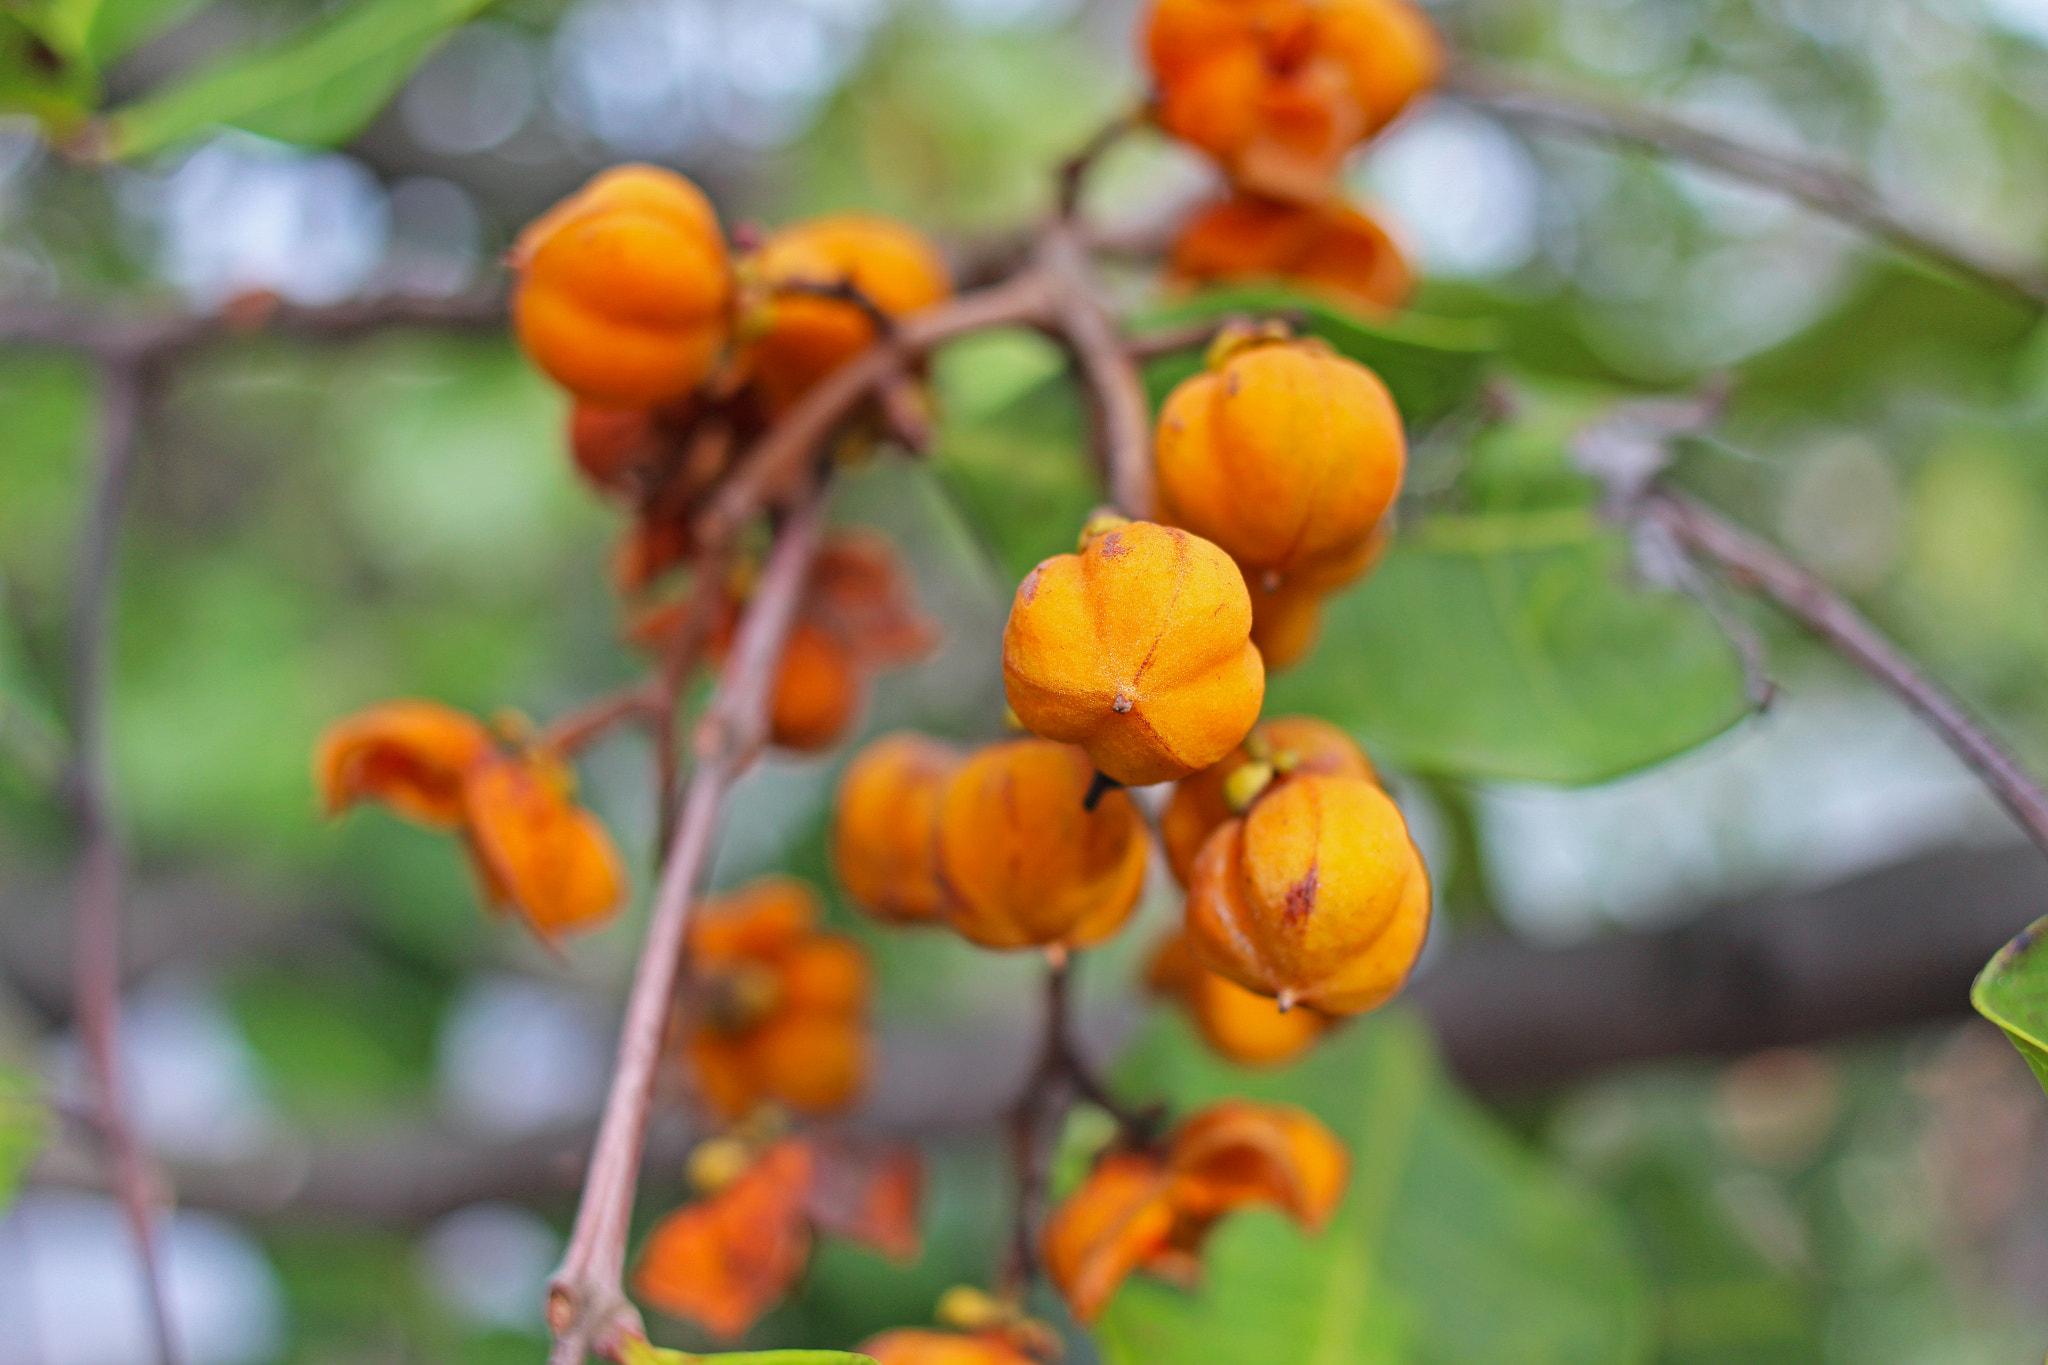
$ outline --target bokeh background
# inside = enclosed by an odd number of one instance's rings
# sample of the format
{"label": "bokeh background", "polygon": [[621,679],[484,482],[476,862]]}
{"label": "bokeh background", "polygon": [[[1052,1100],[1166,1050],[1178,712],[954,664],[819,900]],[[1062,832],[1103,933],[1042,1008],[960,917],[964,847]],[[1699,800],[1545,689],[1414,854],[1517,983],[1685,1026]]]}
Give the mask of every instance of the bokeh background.
{"label": "bokeh background", "polygon": [[[563,459],[564,402],[497,332],[402,331],[332,347],[252,337],[181,365],[152,416],[119,586],[111,723],[118,805],[134,855],[126,1059],[143,1129],[183,1196],[166,1234],[172,1294],[192,1363],[537,1360],[543,1283],[561,1240],[641,921],[637,912],[557,959],[484,915],[450,845],[375,814],[321,824],[307,777],[312,738],[335,715],[394,694],[549,717],[631,676],[607,582],[613,523]],[[1050,168],[1139,93],[1136,3],[1111,0],[505,0],[457,31],[345,146],[314,150],[229,131],[116,168],[74,165],[24,121],[0,119],[0,308],[64,301],[211,309],[255,289],[312,305],[394,293],[466,296],[503,287],[499,257],[520,224],[606,163],[651,158],[697,176],[733,222],[860,206],[906,216],[966,256],[1047,208]],[[1415,111],[1349,172],[1424,272],[1417,313],[1497,328],[1496,386],[1519,411],[1568,425],[1619,397],[1733,377],[1728,418],[1685,456],[1685,480],[1845,590],[2048,770],[2048,343],[2029,309],[1917,268],[1775,195],[1642,153],[1555,139],[1444,98]],[[1530,1306],[1523,1331],[1475,1346],[1424,1314],[1398,1359],[1971,1364],[2037,1361],[2048,1342],[2048,1106],[2012,1049],[1953,992],[1935,1020],[1736,1056],[1680,1056],[1534,1086],[1488,1078],[1486,1137],[1565,1194],[1518,1204],[1531,1260],[1568,1224],[1610,1228],[1599,1271]],[[1892,701],[1761,614],[1780,698],[1695,749],[1616,778],[1599,752],[1506,765],[1447,761],[1440,735],[1358,721],[1419,827],[1442,897],[1428,973],[1493,935],[1552,949],[1685,924],[1729,906],[1909,866],[1930,953],[2011,862],[2015,831],[1954,761]],[[1893,200],[2019,259],[2048,260],[2048,3],[2034,0],[1448,0],[1429,7],[1457,49],[1498,69],[1673,110],[1705,126],[1854,167]],[[73,357],[10,347],[0,373],[0,1057],[81,1105],[66,957],[71,833],[49,785],[61,755],[62,616],[94,405],[92,373]],[[881,682],[863,724],[987,736],[1001,719],[994,643],[1018,565],[1060,546],[1088,497],[1076,427],[1000,420],[1057,362],[1026,340],[1005,337],[956,350],[938,368],[949,433],[932,468],[885,456],[851,478],[836,515],[896,536],[948,641],[934,660]],[[757,1340],[834,1346],[927,1313],[944,1285],[986,1274],[1000,1205],[1000,1153],[982,1127],[1030,1027],[1030,965],[873,931],[834,908],[877,948],[884,1069],[863,1121],[927,1136],[934,1184],[928,1255],[908,1271],[835,1247]],[[114,1365],[149,1358],[144,1310],[89,1141],[59,1120],[0,1230],[0,1365]],[[765,763],[738,795],[715,880],[786,866],[827,880],[820,840],[840,753]],[[117,95],[303,23],[319,5],[213,0],[111,69]],[[1106,160],[1089,198],[1099,222],[1142,230],[1209,189],[1197,158],[1141,135]],[[645,755],[624,736],[582,765],[586,794],[644,868],[651,835]],[[1157,887],[1144,924],[1084,976],[1091,1032],[1107,1048],[1138,1029],[1134,961],[1174,907]],[[1412,496],[1456,503],[1469,452],[1455,435],[1418,445]],[[1392,656],[1332,643],[1307,668],[1319,696],[1365,688]],[[1513,1268],[1451,1257],[1438,1302],[1513,1297]],[[1500,688],[1474,695],[1497,727],[1545,736],[1552,712]],[[650,1210],[680,1189],[680,1133],[666,1133],[650,1169]],[[1657,669],[1616,642],[1602,687]],[[1556,1354],[1574,1322],[1604,1330],[1601,1354]],[[993,464],[1037,495],[991,495]]]}

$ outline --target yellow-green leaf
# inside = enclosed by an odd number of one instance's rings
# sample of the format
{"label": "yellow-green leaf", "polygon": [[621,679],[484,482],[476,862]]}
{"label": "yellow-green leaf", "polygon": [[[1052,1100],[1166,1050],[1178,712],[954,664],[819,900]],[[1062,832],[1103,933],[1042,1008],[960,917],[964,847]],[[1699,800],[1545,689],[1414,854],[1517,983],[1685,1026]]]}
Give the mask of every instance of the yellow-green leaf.
{"label": "yellow-green leaf", "polygon": [[2031,925],[1995,955],[1974,983],[1970,999],[1977,1010],[2003,1030],[2021,1053],[2044,1088],[2048,1090],[2048,917]]}

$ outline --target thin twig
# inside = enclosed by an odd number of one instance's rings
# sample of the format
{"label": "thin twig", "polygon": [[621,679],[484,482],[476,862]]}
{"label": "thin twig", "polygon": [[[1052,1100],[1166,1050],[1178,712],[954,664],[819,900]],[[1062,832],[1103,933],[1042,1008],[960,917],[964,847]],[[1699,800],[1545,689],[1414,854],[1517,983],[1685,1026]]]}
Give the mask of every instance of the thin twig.
{"label": "thin twig", "polygon": [[448,297],[389,296],[324,306],[294,305],[266,298],[238,299],[216,313],[195,314],[159,309],[113,308],[101,306],[14,304],[0,309],[0,343],[41,346],[113,358],[147,359],[210,343],[260,333],[324,342],[348,341],[386,329],[408,327],[475,330],[503,328],[507,302],[495,293]]}
{"label": "thin twig", "polygon": [[74,972],[80,1025],[103,1133],[113,1162],[115,1183],[136,1244],[160,1362],[174,1365],[178,1357],[155,1240],[151,1174],[127,1107],[120,1061],[120,908],[124,862],[112,809],[104,728],[106,680],[112,620],[114,570],[150,380],[145,364],[124,358],[102,363],[94,499],[78,547],[70,615],[72,759],[67,787],[83,843],[74,908]]}
{"label": "thin twig", "polygon": [[726,544],[763,507],[777,503],[807,475],[812,460],[831,434],[872,394],[910,362],[941,343],[971,332],[1004,326],[1044,326],[1050,319],[1048,290],[1039,272],[1027,270],[1000,284],[961,295],[948,302],[899,320],[894,338],[884,338],[813,386],[742,458],[700,520],[699,540],[712,545]]}
{"label": "thin twig", "polygon": [[1492,72],[1463,65],[1449,73],[1443,90],[1465,103],[1512,123],[1578,138],[1627,144],[1666,153],[1773,191],[1853,227],[1931,265],[2038,310],[2048,309],[2048,275],[1921,223],[1887,203],[1873,187],[1837,167],[1762,149],[1651,110],[1556,93]]}
{"label": "thin twig", "polygon": [[740,624],[716,694],[695,734],[696,763],[659,882],[629,998],[611,1083],[567,1251],[550,1285],[548,1320],[555,1339],[549,1360],[556,1365],[578,1365],[591,1353],[613,1357],[623,1337],[645,1333],[622,1289],[630,1218],[663,1034],[679,978],[691,904],[707,869],[724,797],[766,740],[767,699],[824,527],[824,494],[808,497],[783,524]]}
{"label": "thin twig", "polygon": [[1665,488],[1655,488],[1642,499],[1640,512],[1668,531],[1678,542],[1720,565],[1737,585],[1763,594],[1894,693],[1925,720],[1946,743],[1977,774],[2041,849],[2048,853],[2048,795],[1975,717],[1847,602],[1813,574],[1697,502]]}
{"label": "thin twig", "polygon": [[1102,304],[1080,236],[1071,222],[1063,219],[1050,223],[1042,240],[1038,259],[1050,291],[1055,328],[1072,353],[1090,400],[1099,457],[1114,501],[1125,515],[1143,520],[1155,515],[1156,487],[1151,451],[1151,415],[1141,374],[1115,321]]}
{"label": "thin twig", "polygon": [[566,755],[573,754],[626,720],[647,720],[657,704],[647,684],[642,683],[599,697],[559,718],[543,730],[536,741],[537,747]]}

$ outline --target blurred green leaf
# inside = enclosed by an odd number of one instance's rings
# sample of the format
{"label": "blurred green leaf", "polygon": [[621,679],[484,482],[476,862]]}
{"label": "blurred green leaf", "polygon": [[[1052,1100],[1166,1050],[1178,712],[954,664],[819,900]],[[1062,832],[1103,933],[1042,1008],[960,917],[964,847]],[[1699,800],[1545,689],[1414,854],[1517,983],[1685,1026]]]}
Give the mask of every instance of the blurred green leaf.
{"label": "blurred green leaf", "polygon": [[311,145],[330,145],[355,133],[379,111],[402,82],[457,25],[487,6],[491,0],[361,0],[307,27],[279,45],[240,56],[108,114],[105,144],[109,155],[124,159],[156,151],[220,125],[230,125],[271,138]]}
{"label": "blurred green leaf", "polygon": [[[1494,329],[1486,323],[1406,315],[1373,321],[1334,307],[1314,296],[1274,286],[1215,289],[1149,312],[1130,325],[1137,334],[1241,314],[1256,318],[1286,315],[1295,320],[1298,332],[1323,338],[1339,352],[1373,369],[1384,380],[1410,428],[1429,424],[1473,395],[1498,347]],[[1164,356],[1146,366],[1146,380],[1155,408],[1175,385],[1202,368],[1199,348]]]}
{"label": "blurred green leaf", "polygon": [[2004,1031],[2023,1056],[2044,1088],[2048,1090],[2048,918],[2037,921],[1998,952],[1975,981],[1970,998],[1975,1008]]}
{"label": "blurred green leaf", "polygon": [[45,1140],[47,1112],[38,1097],[38,1087],[26,1073],[0,1066],[0,1211],[4,1211],[12,1201],[21,1177]]}
{"label": "blurred green leaf", "polygon": [[1574,783],[1602,781],[1691,749],[1740,720],[1749,708],[1735,651],[1705,610],[1691,599],[1634,585],[1626,544],[1599,524],[1591,508],[1566,505],[1535,510],[1431,516],[1402,531],[1387,559],[1365,583],[1329,598],[1318,645],[1303,663],[1268,680],[1267,709],[1316,713],[1355,730],[1400,766],[1464,777]]}
{"label": "blurred green leaf", "polygon": [[1044,380],[986,413],[949,414],[940,435],[935,466],[941,480],[1001,569],[1005,593],[1044,557],[1074,550],[1076,537],[1089,512],[1106,497],[1087,454],[1087,437],[1078,393],[1069,379],[1059,376]]}
{"label": "blurred green leaf", "polygon": [[51,0],[42,25],[45,38],[66,53],[100,67],[162,32],[200,6],[205,0]]}
{"label": "blurred green leaf", "polygon": [[1279,1073],[1237,1071],[1207,1053],[1177,1019],[1156,1029],[1121,1069],[1136,1095],[1165,1094],[1179,1110],[1233,1096],[1300,1104],[1318,1113],[1348,1145],[1354,1161],[1346,1198],[1329,1230],[1307,1235],[1270,1217],[1237,1215],[1220,1226],[1206,1254],[1205,1285],[1192,1296],[1142,1278],[1129,1282],[1112,1303],[1098,1335],[1112,1365],[1269,1365],[1284,1342],[1287,1359],[1315,1363],[1411,1362],[1415,1365],[1608,1365],[1653,1357],[1648,1288],[1620,1220],[1611,1209],[1504,1135],[1440,1078],[1424,1030],[1407,1017],[1390,1013],[1353,1026],[1295,1066]]}
{"label": "blurred green leaf", "polygon": [[0,9],[0,113],[28,113],[44,123],[52,136],[61,139],[81,123],[97,98],[97,84],[89,64],[59,50],[40,24],[16,9]]}
{"label": "blurred green leaf", "polygon": [[697,1365],[701,1362],[723,1365],[875,1365],[870,1357],[848,1352],[805,1350],[787,1350],[699,1355],[654,1346],[635,1338],[627,1338],[621,1350],[623,1365]]}

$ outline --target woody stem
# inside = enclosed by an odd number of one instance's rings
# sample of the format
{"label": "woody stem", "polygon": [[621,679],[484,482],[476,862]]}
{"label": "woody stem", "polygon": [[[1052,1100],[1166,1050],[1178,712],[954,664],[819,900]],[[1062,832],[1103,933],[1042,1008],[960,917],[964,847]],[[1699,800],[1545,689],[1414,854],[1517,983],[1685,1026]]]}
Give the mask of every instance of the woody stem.
{"label": "woody stem", "polygon": [[625,1299],[623,1282],[629,1226],[662,1037],[679,981],[690,908],[707,868],[725,795],[766,741],[768,696],[823,529],[825,497],[823,488],[802,501],[779,529],[758,585],[742,616],[717,691],[693,737],[697,764],[685,793],[658,886],[629,998],[611,1082],[568,1247],[549,1288],[548,1319],[553,1336],[552,1365],[576,1365],[592,1352],[614,1357],[624,1337],[644,1334],[637,1312]]}

